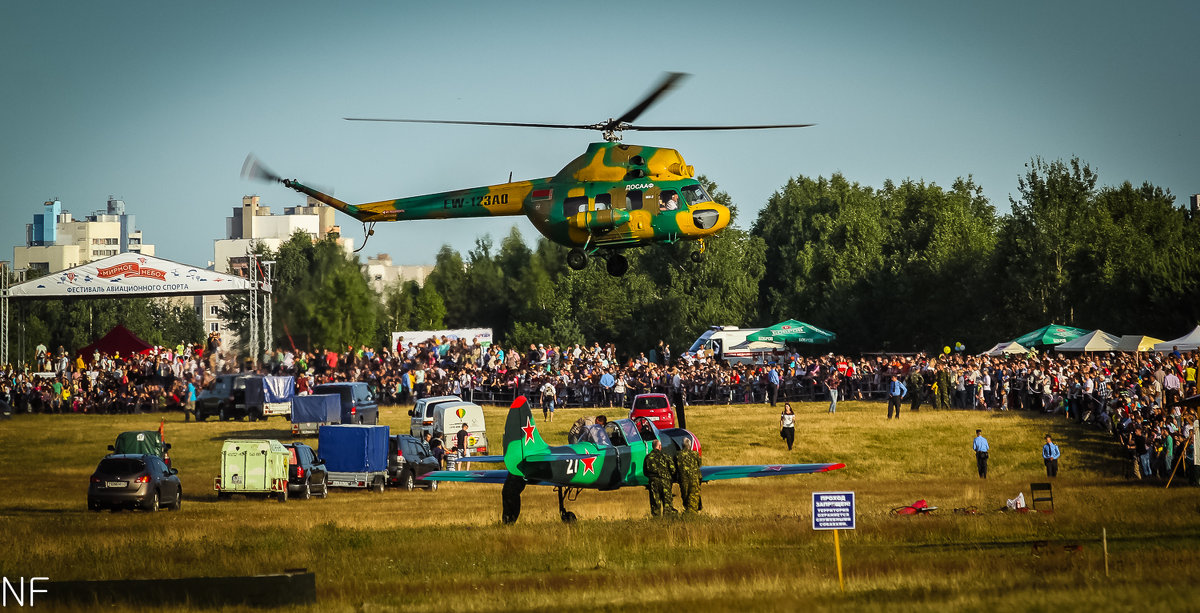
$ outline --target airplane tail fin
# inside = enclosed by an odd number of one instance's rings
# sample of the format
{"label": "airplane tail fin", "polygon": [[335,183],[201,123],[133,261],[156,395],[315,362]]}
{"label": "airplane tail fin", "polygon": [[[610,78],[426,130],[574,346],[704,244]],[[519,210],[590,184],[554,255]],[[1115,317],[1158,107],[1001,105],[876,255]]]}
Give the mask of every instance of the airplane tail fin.
{"label": "airplane tail fin", "polygon": [[519,467],[520,463],[528,456],[549,454],[550,447],[541,436],[533,420],[532,411],[525,396],[518,396],[511,405],[506,421],[503,439],[504,457],[505,465],[511,473],[524,476]]}

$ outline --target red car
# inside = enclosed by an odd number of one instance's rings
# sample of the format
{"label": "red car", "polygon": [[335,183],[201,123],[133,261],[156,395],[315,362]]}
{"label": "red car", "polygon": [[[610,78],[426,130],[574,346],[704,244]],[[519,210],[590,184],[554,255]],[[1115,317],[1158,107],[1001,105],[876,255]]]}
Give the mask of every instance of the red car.
{"label": "red car", "polygon": [[658,429],[674,428],[676,424],[675,417],[668,398],[665,394],[645,394],[637,395],[633,400],[632,409],[629,415],[630,419],[644,417],[653,422]]}

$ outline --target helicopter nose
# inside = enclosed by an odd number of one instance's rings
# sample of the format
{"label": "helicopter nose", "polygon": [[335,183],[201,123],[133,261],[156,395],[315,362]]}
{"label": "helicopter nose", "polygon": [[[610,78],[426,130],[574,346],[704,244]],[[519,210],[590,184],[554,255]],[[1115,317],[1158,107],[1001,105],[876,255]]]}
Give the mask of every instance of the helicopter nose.
{"label": "helicopter nose", "polygon": [[720,212],[714,209],[703,209],[693,211],[692,215],[694,224],[698,229],[707,230],[714,228],[720,219]]}

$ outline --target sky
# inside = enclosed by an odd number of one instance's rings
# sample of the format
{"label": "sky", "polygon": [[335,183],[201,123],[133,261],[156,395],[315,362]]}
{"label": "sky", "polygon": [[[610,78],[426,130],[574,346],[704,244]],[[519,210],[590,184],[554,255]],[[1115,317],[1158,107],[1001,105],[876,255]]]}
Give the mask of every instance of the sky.
{"label": "sky", "polygon": [[[1052,2],[545,2],[41,2],[16,0],[0,4],[0,157],[0,260],[9,259],[44,200],[57,199],[77,218],[103,209],[110,194],[123,201],[160,257],[198,265],[213,260],[213,241],[224,237],[225,219],[247,194],[258,194],[274,211],[304,203],[302,196],[278,185],[249,182],[238,174],[251,151],[281,175],[326,187],[347,202],[375,201],[552,175],[600,136],[581,131],[349,122],[343,116],[588,123],[620,116],[669,70],[693,75],[639,118],[645,124],[816,123],[800,130],[693,133],[625,133],[625,143],[677,148],[688,162],[731,195],[747,228],[766,201],[792,177],[842,175],[872,188],[910,178],[947,186],[970,174],[999,212],[1007,212],[1025,166],[1035,155],[1051,160],[1077,156],[1097,171],[1102,185],[1149,182],[1172,191],[1181,207],[1200,189],[1200,2]],[[465,254],[484,233],[498,243],[515,225],[532,245],[538,233],[524,217],[380,223],[362,255],[389,253],[397,264],[430,264],[445,243]],[[343,233],[362,245],[362,224],[340,214]]]}

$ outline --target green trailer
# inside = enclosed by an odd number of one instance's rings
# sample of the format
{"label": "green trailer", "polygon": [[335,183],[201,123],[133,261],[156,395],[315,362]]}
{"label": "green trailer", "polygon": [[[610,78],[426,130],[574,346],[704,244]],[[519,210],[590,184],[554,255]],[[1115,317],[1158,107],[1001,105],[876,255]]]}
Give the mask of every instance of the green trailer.
{"label": "green trailer", "polygon": [[290,453],[278,440],[254,439],[233,439],[224,441],[222,448],[220,473],[215,479],[214,487],[219,499],[226,499],[235,494],[244,494],[274,496],[281,502],[286,502]]}

